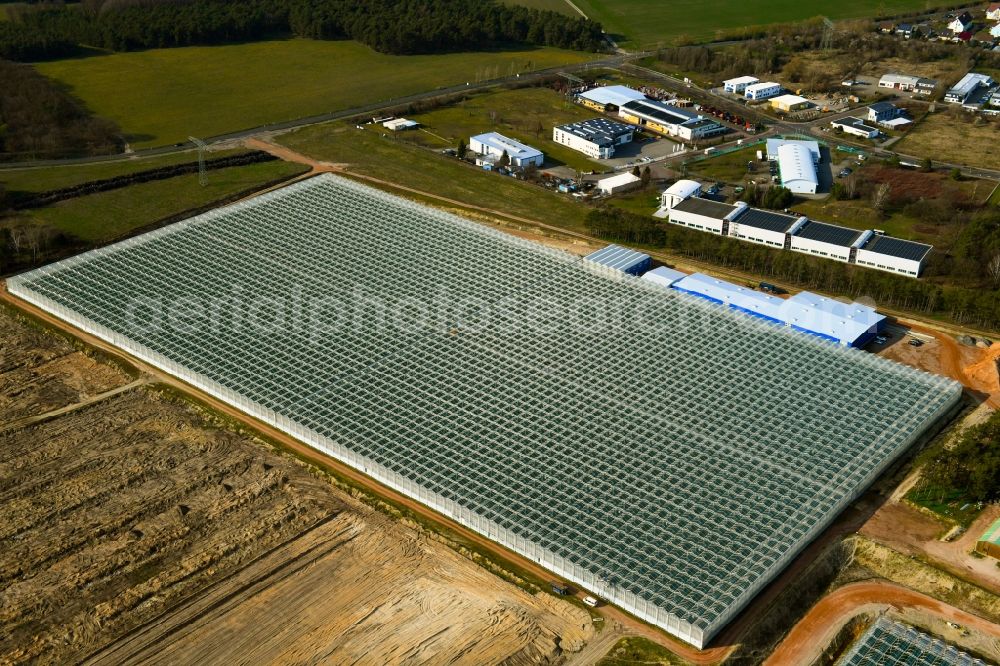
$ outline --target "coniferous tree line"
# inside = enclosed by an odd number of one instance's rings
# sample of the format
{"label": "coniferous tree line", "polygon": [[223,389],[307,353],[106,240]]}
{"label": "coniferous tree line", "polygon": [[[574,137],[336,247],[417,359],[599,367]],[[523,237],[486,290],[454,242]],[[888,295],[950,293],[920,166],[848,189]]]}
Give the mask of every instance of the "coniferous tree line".
{"label": "coniferous tree line", "polygon": [[47,157],[83,156],[118,152],[121,148],[118,128],[110,121],[92,116],[78,101],[27,65],[0,60],[0,153],[0,160],[24,158],[41,155]]}
{"label": "coniferous tree line", "polygon": [[579,17],[573,18],[554,12],[504,5],[492,0],[231,0],[89,0],[80,7],[38,6],[15,12],[9,21],[0,22],[0,57],[21,61],[52,59],[74,55],[87,46],[120,51],[252,41],[290,35],[318,39],[355,39],[383,53],[412,54],[484,49],[515,42],[591,51],[601,50],[605,45],[600,24]]}
{"label": "coniferous tree line", "polygon": [[[1000,330],[1000,291],[985,284],[969,287],[947,272],[948,262],[938,257],[926,273],[934,279],[916,279],[799,253],[780,250],[659,222],[655,218],[637,215],[614,207],[604,207],[592,211],[586,220],[591,234],[607,240],[656,248],[663,248],[680,255],[811,289],[844,294],[854,298],[871,297],[881,306],[948,318],[955,323],[993,330]],[[970,248],[981,242],[988,247],[1000,247],[1000,219],[1000,213],[993,213],[993,222],[985,221],[989,214],[984,214],[983,225],[991,226],[987,241],[982,238],[982,230],[979,226],[965,244]]]}

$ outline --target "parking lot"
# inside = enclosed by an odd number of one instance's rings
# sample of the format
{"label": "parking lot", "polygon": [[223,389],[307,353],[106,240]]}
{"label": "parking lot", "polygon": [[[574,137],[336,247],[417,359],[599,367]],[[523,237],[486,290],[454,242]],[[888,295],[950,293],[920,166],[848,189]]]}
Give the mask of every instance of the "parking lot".
{"label": "parking lot", "polygon": [[656,160],[676,154],[681,144],[670,139],[659,137],[647,133],[637,134],[634,142],[615,148],[615,157],[600,161],[611,169],[630,168],[637,165],[643,165]]}

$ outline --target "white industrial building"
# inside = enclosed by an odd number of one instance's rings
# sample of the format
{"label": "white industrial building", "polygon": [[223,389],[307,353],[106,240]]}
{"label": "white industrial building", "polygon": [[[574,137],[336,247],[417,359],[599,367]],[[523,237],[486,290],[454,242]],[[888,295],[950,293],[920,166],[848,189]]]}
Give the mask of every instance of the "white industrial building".
{"label": "white industrial building", "polygon": [[816,194],[818,187],[818,179],[815,161],[810,150],[797,143],[787,142],[778,148],[778,161],[781,184],[795,194]]}
{"label": "white industrial building", "polygon": [[636,188],[641,182],[641,178],[634,175],[633,173],[625,171],[619,174],[597,181],[596,188],[603,194],[609,195],[630,190]]}
{"label": "white industrial building", "polygon": [[655,215],[659,217],[666,217],[666,212],[682,201],[689,198],[701,196],[701,184],[694,180],[681,179],[669,186],[661,195],[661,208]]}
{"label": "white industrial building", "polygon": [[914,277],[919,276],[927,256],[933,247],[925,244],[893,238],[870,230],[864,232],[863,238],[859,240],[855,263],[869,267]]}
{"label": "white industrial building", "polygon": [[545,158],[541,151],[495,132],[491,132],[471,137],[469,143],[469,149],[478,154],[499,160],[505,152],[509,157],[511,166],[523,168],[530,164],[541,166]]}
{"label": "white industrial building", "polygon": [[774,82],[761,82],[746,86],[744,92],[745,99],[756,101],[768,99],[776,96],[780,94],[782,90],[782,86],[778,83]]}
{"label": "white industrial building", "polygon": [[808,150],[815,164],[820,163],[822,158],[819,141],[807,140],[796,140],[777,138],[768,138],[765,145],[767,156],[770,161],[778,161],[778,151],[781,146],[791,144],[799,145]]}
{"label": "white industrial building", "polygon": [[962,104],[966,104],[975,93],[979,92],[980,88],[988,88],[994,85],[994,80],[988,75],[971,72],[967,74],[945,94],[944,101],[951,103]]}
{"label": "white industrial building", "polygon": [[797,230],[795,234],[791,235],[789,249],[804,253],[836,260],[851,264],[857,244],[863,235],[862,231],[815,221],[809,220]]}
{"label": "white industrial building", "polygon": [[793,234],[797,226],[805,223],[807,218],[755,208],[748,208],[729,223],[729,236],[755,243],[763,244],[782,249],[786,248],[786,239],[789,234]]}
{"label": "white industrial building", "polygon": [[837,129],[841,129],[845,133],[867,139],[873,139],[878,137],[880,133],[878,129],[865,124],[861,118],[853,117],[847,117],[837,120],[831,121],[831,126]]}
{"label": "white industrial building", "polygon": [[752,76],[743,76],[723,81],[724,91],[730,93],[743,94],[747,86],[759,83],[759,78]]}
{"label": "white industrial building", "polygon": [[586,256],[584,260],[628,274],[637,276],[647,270],[651,262],[650,256],[631,249],[612,244]]}
{"label": "white industrial building", "polygon": [[631,142],[634,135],[634,128],[629,125],[604,118],[595,118],[589,120],[553,127],[553,141],[583,153],[590,157],[597,159],[605,159],[614,156],[616,147]]}
{"label": "white industrial building", "polygon": [[753,208],[741,201],[733,205],[702,198],[700,185],[696,181],[682,180],[669,187],[661,196],[661,207],[653,216],[667,219],[670,223],[709,233],[767,245],[774,248],[789,250],[913,277],[919,276],[932,246],[889,237],[870,230],[862,231],[815,221],[806,217]]}
{"label": "white industrial building", "polygon": [[584,105],[599,111],[612,111],[616,108],[620,107],[631,101],[647,99],[645,95],[641,92],[626,86],[616,85],[597,87],[579,94],[576,100]]}
{"label": "white industrial building", "polygon": [[384,128],[394,131],[401,131],[415,128],[420,125],[415,121],[403,118],[398,118],[389,120],[382,123]]}
{"label": "white industrial building", "polygon": [[931,95],[936,87],[938,82],[935,79],[890,73],[882,76],[878,83],[878,87],[916,93],[920,95]]}
{"label": "white industrial building", "polygon": [[662,287],[670,288],[678,281],[686,277],[687,274],[664,266],[660,266],[643,274],[640,278]]}
{"label": "white industrial building", "polygon": [[633,100],[619,107],[619,116],[626,121],[651,129],[659,133],[678,137],[688,141],[698,140],[724,133],[726,128],[714,120],[706,118],[691,111],[654,100]]}
{"label": "white industrial building", "polygon": [[744,201],[732,205],[698,197],[691,197],[676,204],[668,212],[668,220],[674,224],[720,235],[729,235],[731,223],[750,207]]}

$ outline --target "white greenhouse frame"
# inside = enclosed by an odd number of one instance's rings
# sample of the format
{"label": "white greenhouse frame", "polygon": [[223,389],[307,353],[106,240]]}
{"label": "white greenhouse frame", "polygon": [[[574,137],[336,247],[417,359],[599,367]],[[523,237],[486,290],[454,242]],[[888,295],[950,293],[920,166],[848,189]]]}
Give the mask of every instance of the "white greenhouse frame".
{"label": "white greenhouse frame", "polygon": [[987,666],[985,662],[937,638],[909,626],[882,616],[858,639],[837,663],[841,666]]}
{"label": "white greenhouse frame", "polygon": [[[326,174],[9,279],[8,291],[419,501],[701,649],[726,624],[893,461],[959,403],[962,387],[954,382],[741,314],[337,176]],[[345,297],[359,291],[394,302],[425,296],[444,286],[455,295],[497,304],[506,299],[538,299],[569,307],[596,297],[646,319],[585,331],[554,315],[548,329],[518,326],[516,307],[478,329],[458,320],[443,329],[408,332],[363,327],[328,334],[309,324],[280,334],[128,329],[129,299],[221,295],[235,286],[245,293]]]}

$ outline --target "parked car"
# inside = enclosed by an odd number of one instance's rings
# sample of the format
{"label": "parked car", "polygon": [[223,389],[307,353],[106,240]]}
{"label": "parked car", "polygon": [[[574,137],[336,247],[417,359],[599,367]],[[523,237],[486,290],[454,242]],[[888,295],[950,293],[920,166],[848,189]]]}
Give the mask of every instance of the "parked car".
{"label": "parked car", "polygon": [[916,338],[911,338],[908,342],[908,344],[915,347],[919,347],[923,345],[923,341],[920,340]]}
{"label": "parked car", "polygon": [[876,344],[881,345],[885,344],[888,340],[888,338],[884,336],[880,335],[875,337],[875,340]]}
{"label": "parked car", "polygon": [[841,178],[845,178],[854,172],[848,167],[843,168],[837,175]]}
{"label": "parked car", "polygon": [[583,602],[588,606],[592,607],[596,607],[599,605],[599,601],[597,598],[588,595],[583,598]]}

